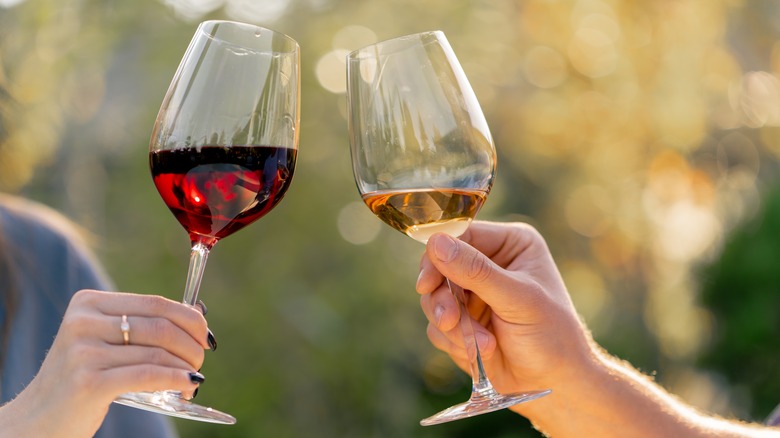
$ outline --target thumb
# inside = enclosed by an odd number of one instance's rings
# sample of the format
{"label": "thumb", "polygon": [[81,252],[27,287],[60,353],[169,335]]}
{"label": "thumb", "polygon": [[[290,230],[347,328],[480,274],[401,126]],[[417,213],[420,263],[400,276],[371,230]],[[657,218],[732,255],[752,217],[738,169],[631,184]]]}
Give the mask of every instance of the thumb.
{"label": "thumb", "polygon": [[440,273],[465,289],[470,290],[495,309],[510,309],[518,304],[516,294],[517,280],[486,256],[470,245],[446,234],[439,233],[433,235],[429,240],[426,248],[429,253],[429,259]]}

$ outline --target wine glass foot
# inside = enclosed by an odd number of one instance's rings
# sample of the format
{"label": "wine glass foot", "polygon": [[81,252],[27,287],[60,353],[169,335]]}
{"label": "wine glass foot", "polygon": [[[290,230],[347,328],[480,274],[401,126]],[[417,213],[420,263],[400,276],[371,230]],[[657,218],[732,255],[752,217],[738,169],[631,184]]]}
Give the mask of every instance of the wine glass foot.
{"label": "wine glass foot", "polygon": [[498,393],[488,397],[481,397],[475,394],[466,402],[450,407],[430,417],[421,420],[420,425],[425,426],[434,425],[475,416],[503,409],[518,404],[534,400],[551,393],[551,389],[540,391],[533,391],[503,395]]}
{"label": "wine glass foot", "polygon": [[162,391],[158,392],[144,392],[128,393],[120,395],[114,402],[115,403],[166,415],[198,421],[222,424],[236,424],[236,419],[232,416],[209,407],[201,406],[190,402],[180,397],[178,392],[174,391]]}

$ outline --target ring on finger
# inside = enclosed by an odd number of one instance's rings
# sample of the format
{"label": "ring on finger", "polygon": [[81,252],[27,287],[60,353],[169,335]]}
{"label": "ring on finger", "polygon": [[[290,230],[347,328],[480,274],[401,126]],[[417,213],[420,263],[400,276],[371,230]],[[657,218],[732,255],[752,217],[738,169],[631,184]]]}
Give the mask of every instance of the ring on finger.
{"label": "ring on finger", "polygon": [[130,341],[130,325],[128,321],[127,315],[123,314],[122,319],[120,325],[120,329],[122,333],[123,340],[123,344],[125,345],[129,345]]}

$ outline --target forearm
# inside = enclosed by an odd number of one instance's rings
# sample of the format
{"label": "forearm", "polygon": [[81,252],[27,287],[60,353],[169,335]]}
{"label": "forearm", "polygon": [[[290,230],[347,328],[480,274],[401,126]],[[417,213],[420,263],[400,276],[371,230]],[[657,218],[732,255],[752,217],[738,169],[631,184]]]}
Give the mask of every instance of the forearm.
{"label": "forearm", "polygon": [[31,412],[24,412],[25,409],[16,399],[1,406],[0,407],[0,438],[12,438],[32,436],[41,436],[44,431],[37,429],[34,421],[30,421]]}
{"label": "forearm", "polygon": [[580,376],[573,376],[571,381],[555,385],[551,395],[525,405],[517,410],[532,421],[539,430],[552,437],[577,437],[581,436],[618,437],[780,437],[780,430],[726,420],[702,414],[674,397],[629,365],[597,350],[590,361],[584,368]]}

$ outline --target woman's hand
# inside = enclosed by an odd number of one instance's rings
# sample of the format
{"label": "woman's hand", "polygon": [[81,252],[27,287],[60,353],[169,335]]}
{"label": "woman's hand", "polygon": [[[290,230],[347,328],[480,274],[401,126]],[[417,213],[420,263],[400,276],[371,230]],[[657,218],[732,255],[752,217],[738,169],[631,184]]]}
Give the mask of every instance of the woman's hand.
{"label": "woman's hand", "polygon": [[[208,348],[208,330],[205,318],[199,309],[157,296],[83,290],[74,295],[65,314],[59,331],[37,375],[24,391],[0,409],[0,421],[4,426],[0,436],[32,436],[91,437],[97,431],[113,400],[122,393],[140,391],[179,390],[186,397],[190,397],[204,377],[198,372],[204,359],[204,349]],[[125,314],[130,327],[127,345],[120,327]]]}

